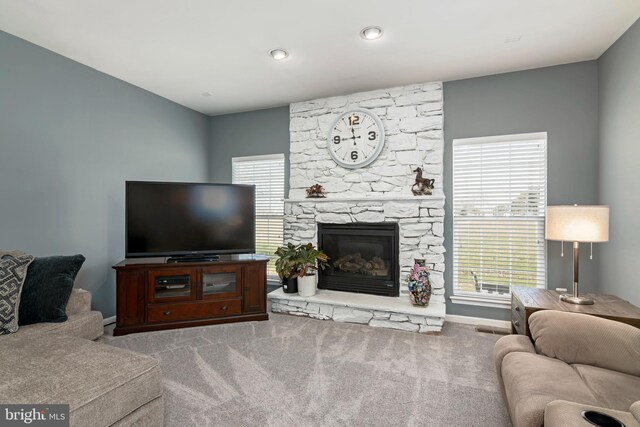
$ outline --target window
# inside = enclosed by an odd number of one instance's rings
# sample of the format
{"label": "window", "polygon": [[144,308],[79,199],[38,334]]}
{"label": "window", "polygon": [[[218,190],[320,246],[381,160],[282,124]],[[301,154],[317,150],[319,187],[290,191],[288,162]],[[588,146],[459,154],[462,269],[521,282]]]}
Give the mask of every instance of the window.
{"label": "window", "polygon": [[283,245],[284,197],[284,167],[285,163],[284,154],[274,154],[276,155],[237,157],[232,159],[232,183],[237,184],[248,184],[256,186],[256,253],[268,256],[271,260],[268,265],[267,272],[269,279],[277,279],[274,265],[275,259],[274,253],[278,246]]}
{"label": "window", "polygon": [[536,133],[482,138],[460,139],[453,140],[453,224],[454,294],[452,302],[501,307],[505,306],[513,286],[546,288],[546,264],[544,231],[546,200],[546,133]]}

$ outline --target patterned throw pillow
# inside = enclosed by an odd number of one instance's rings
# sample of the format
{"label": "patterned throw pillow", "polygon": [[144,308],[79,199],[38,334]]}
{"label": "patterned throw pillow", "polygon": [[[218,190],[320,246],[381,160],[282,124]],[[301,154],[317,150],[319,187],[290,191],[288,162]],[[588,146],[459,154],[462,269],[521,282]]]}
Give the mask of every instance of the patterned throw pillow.
{"label": "patterned throw pillow", "polygon": [[18,256],[6,255],[0,258],[0,335],[12,333],[18,331],[18,314],[21,292],[27,273],[28,267],[35,258],[27,254],[17,255]]}

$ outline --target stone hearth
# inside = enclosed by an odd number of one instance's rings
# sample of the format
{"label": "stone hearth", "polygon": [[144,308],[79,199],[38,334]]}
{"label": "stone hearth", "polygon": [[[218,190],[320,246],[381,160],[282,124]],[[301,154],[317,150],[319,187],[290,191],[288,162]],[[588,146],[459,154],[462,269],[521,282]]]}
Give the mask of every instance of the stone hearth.
{"label": "stone hearth", "polygon": [[268,294],[268,298],[271,303],[271,311],[332,321],[365,324],[375,327],[381,327],[423,333],[440,333],[445,317],[444,301],[431,301],[428,307],[418,307],[411,304],[408,298],[399,298],[325,290],[320,289],[314,297],[302,297],[297,294],[287,294],[280,288]]}

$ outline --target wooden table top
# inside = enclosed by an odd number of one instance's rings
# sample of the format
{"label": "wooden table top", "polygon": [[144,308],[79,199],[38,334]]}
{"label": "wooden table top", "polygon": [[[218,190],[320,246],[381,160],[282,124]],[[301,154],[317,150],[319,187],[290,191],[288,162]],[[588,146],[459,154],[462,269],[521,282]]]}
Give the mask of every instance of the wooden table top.
{"label": "wooden table top", "polygon": [[270,260],[267,256],[256,254],[224,254],[219,256],[219,259],[214,261],[197,261],[191,262],[169,263],[167,261],[168,257],[127,258],[112,267],[115,269],[138,268],[145,267],[145,266],[156,267],[160,265],[165,265],[168,267],[183,267],[187,268],[198,267],[209,267],[213,265],[220,264],[256,262],[267,262]]}
{"label": "wooden table top", "polygon": [[524,305],[525,309],[548,309],[587,314],[611,318],[640,319],[640,308],[623,299],[612,295],[585,293],[579,295],[594,299],[594,305],[581,305],[564,302],[559,299],[560,293],[553,290],[533,288],[514,287],[512,291],[519,301]]}

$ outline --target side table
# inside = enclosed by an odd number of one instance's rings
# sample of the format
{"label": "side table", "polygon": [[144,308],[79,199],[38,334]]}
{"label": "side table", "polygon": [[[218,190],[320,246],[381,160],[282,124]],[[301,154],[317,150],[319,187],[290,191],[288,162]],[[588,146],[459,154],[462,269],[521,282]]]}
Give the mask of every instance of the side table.
{"label": "side table", "polygon": [[594,300],[594,305],[578,305],[564,302],[559,299],[560,293],[553,290],[533,288],[515,287],[512,289],[511,324],[512,333],[531,336],[528,326],[528,321],[531,314],[539,310],[555,310],[592,315],[624,323],[640,328],[640,308],[627,301],[613,295],[597,294],[583,294]]}

